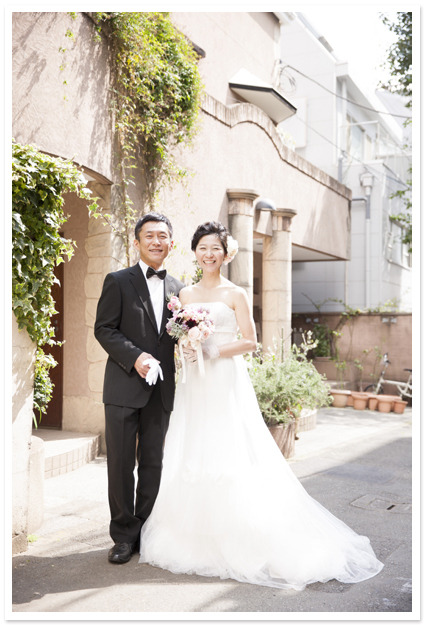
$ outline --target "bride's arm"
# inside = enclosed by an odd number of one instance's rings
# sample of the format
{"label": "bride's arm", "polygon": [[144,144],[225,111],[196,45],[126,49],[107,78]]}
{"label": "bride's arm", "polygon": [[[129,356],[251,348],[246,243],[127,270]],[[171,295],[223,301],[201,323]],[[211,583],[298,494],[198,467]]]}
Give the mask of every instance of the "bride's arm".
{"label": "bride's arm", "polygon": [[218,346],[218,353],[217,357],[221,357],[226,358],[251,352],[255,350],[257,345],[255,325],[249,308],[248,297],[244,289],[239,289],[235,292],[234,299],[234,307],[237,321],[242,338],[235,341]]}

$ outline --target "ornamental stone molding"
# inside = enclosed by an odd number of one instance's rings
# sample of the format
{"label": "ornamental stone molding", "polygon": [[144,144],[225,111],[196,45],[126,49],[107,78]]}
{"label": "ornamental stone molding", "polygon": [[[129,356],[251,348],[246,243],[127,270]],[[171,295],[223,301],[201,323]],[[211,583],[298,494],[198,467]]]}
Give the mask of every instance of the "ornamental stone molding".
{"label": "ornamental stone molding", "polygon": [[339,182],[283,144],[279,134],[273,122],[261,109],[250,103],[240,103],[228,106],[220,102],[208,94],[204,94],[201,104],[201,108],[204,113],[211,116],[220,122],[231,128],[241,123],[253,123],[263,130],[269,137],[277,151],[281,159],[300,171],[324,185],[328,187],[346,199],[351,200],[352,194],[351,190]]}
{"label": "ornamental stone molding", "polygon": [[297,210],[288,208],[282,209],[278,209],[271,211],[267,209],[260,209],[255,210],[254,231],[257,233],[264,236],[272,237],[274,232],[284,231],[289,232],[291,231],[291,225],[293,217],[297,215]]}
{"label": "ornamental stone molding", "polygon": [[287,208],[285,209],[278,209],[271,214],[272,218],[272,227],[273,231],[284,231],[289,232],[291,227],[292,218],[297,215],[297,211],[294,209]]}
{"label": "ornamental stone molding", "polygon": [[260,195],[253,190],[247,189],[227,189],[227,195],[229,200],[228,215],[245,215],[249,217],[253,217],[255,211],[253,202]]}

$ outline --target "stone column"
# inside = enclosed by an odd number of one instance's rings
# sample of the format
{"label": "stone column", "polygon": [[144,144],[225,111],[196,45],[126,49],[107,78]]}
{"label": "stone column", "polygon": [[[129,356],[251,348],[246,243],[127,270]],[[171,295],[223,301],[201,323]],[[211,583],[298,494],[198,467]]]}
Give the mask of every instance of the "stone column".
{"label": "stone column", "polygon": [[[126,266],[125,251],[122,238],[119,234],[105,224],[104,220],[90,218],[85,243],[85,248],[88,259],[87,271],[84,279],[85,299],[85,316],[87,329],[86,346],[86,353],[88,364],[88,377],[89,401],[84,397],[75,397],[72,409],[74,425],[69,429],[101,435],[101,452],[106,453],[106,446],[104,432],[104,409],[102,398],[105,365],[107,358],[107,354],[95,338],[93,330],[96,314],[97,305],[102,289],[104,278],[108,272],[120,270]],[[116,187],[96,182],[90,185],[94,196],[99,197],[99,205],[105,212],[113,215],[114,224],[119,230],[119,224],[116,216],[119,212],[121,200]]]}
{"label": "stone column", "polygon": [[281,336],[284,341],[283,354],[287,355],[291,344],[292,289],[292,264],[291,233],[290,228],[292,218],[296,215],[296,211],[292,209],[277,209],[272,215],[272,236],[264,236],[263,241],[263,263],[262,267],[263,279],[262,306],[262,338],[264,350],[273,346],[273,339],[279,340]]}
{"label": "stone column", "polygon": [[[107,225],[103,218],[88,217],[86,204],[74,196],[67,198],[67,206],[72,218],[66,226],[65,235],[79,243],[76,256],[71,261],[68,275],[65,275],[65,301],[68,294],[68,304],[65,308],[65,327],[66,351],[64,357],[64,389],[62,426],[64,430],[101,435],[101,451],[105,453],[104,422],[104,408],[102,400],[103,381],[107,355],[94,336],[94,326],[97,306],[105,276],[109,272],[118,270],[126,266],[125,253],[121,236]],[[120,199],[115,187],[100,182],[92,181],[90,187],[102,210],[106,213],[114,216],[119,214]],[[79,365],[78,377],[74,369],[76,361]]]}
{"label": "stone column", "polygon": [[253,234],[254,200],[259,196],[255,191],[248,189],[228,189],[227,194],[229,201],[229,229],[233,237],[238,241],[239,249],[238,253],[233,261],[229,264],[229,277],[231,281],[245,289],[247,293],[251,309],[253,304]]}

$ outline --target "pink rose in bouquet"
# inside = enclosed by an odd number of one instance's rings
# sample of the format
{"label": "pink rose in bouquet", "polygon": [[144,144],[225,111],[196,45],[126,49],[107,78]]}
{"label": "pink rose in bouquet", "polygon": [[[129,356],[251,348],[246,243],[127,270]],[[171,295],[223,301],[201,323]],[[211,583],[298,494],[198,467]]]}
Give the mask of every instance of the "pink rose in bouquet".
{"label": "pink rose in bouquet", "polygon": [[198,326],[193,326],[195,327],[190,328],[188,332],[188,338],[191,342],[193,341],[197,341],[202,340],[202,335],[200,330]]}
{"label": "pink rose in bouquet", "polygon": [[180,310],[182,306],[180,301],[177,296],[173,295],[169,297],[169,300],[167,306],[168,309],[174,312]]}

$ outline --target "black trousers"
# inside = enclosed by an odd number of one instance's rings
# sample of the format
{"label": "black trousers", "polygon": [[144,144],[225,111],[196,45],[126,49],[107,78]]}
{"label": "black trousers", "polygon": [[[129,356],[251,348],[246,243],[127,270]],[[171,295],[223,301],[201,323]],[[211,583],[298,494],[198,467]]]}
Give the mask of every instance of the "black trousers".
{"label": "black trousers", "polygon": [[[168,428],[170,412],[164,410],[160,396],[159,385],[156,385],[148,402],[143,408],[132,408],[105,404],[105,432],[107,451],[108,493],[111,517],[110,526],[110,535],[114,542],[124,542],[133,543],[138,541],[141,527],[150,514],[159,490],[165,436]],[[135,494],[134,470],[136,457],[138,466],[137,473],[138,477]]]}

